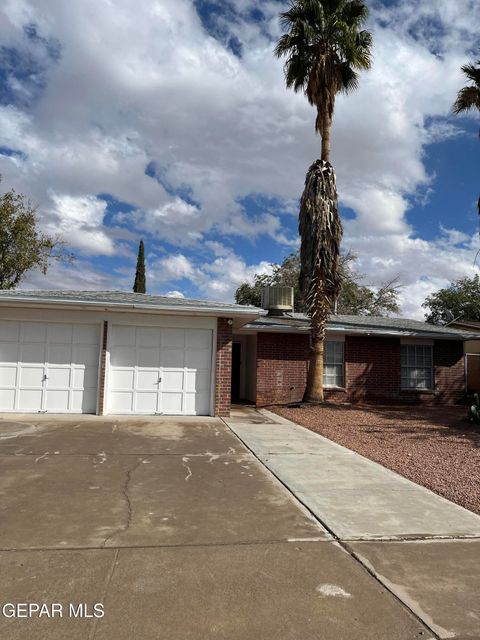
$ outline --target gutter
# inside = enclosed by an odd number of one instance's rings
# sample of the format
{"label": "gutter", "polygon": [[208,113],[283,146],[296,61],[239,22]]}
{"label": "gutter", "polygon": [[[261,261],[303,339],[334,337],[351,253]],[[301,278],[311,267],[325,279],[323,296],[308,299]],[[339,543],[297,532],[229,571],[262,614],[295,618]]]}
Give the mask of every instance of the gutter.
{"label": "gutter", "polygon": [[45,308],[52,306],[59,307],[65,309],[81,309],[100,308],[106,310],[124,311],[126,312],[138,310],[144,312],[149,312],[154,313],[165,312],[175,314],[181,314],[184,312],[192,312],[199,314],[213,316],[224,315],[230,317],[242,317],[247,316],[253,319],[257,318],[260,314],[247,309],[243,310],[224,307],[212,308],[198,307],[193,305],[189,306],[177,306],[173,305],[167,306],[113,302],[91,301],[75,301],[63,299],[49,300],[40,300],[37,298],[16,298],[12,297],[8,298],[0,298],[0,306],[12,307]]}
{"label": "gutter", "polygon": [[[327,334],[331,335],[337,333],[344,335],[359,335],[375,337],[402,337],[421,338],[437,340],[463,341],[480,339],[480,336],[466,336],[463,334],[454,334],[450,333],[444,334],[432,332],[425,332],[386,330],[361,328],[343,327],[327,327]],[[256,327],[257,326],[247,325],[241,330],[250,333],[283,333],[304,334],[310,332],[310,326],[302,327],[292,327],[275,325],[269,326],[265,325]]]}

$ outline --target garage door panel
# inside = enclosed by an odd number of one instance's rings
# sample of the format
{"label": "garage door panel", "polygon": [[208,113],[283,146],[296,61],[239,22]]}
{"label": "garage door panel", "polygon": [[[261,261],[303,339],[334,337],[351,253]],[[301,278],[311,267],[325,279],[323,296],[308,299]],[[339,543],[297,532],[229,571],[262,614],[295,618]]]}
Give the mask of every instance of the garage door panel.
{"label": "garage door panel", "polygon": [[38,387],[42,387],[44,379],[44,366],[28,366],[23,365],[20,369],[19,383],[20,387],[31,387],[35,388]]}
{"label": "garage door panel", "polygon": [[184,367],[185,359],[185,351],[177,349],[162,349],[160,360],[161,365],[163,369],[176,369]]}
{"label": "garage door panel", "polygon": [[57,364],[70,365],[72,361],[72,350],[71,345],[65,344],[48,344],[47,350],[46,359],[48,363]]}
{"label": "garage door panel", "polygon": [[147,368],[154,368],[158,370],[160,358],[159,355],[159,349],[154,347],[148,348],[140,348],[137,350],[136,363],[138,367]]}
{"label": "garage door panel", "polygon": [[71,393],[71,410],[80,413],[93,413],[96,411],[97,399],[97,388],[90,388],[92,389],[78,390],[73,390]]}
{"label": "garage door panel", "polygon": [[203,350],[187,350],[185,356],[185,366],[191,369],[208,369],[210,362],[210,352]]}
{"label": "garage door panel", "polygon": [[5,329],[5,335],[16,337],[16,341],[8,343],[0,342],[0,394],[2,410],[36,412],[46,411],[65,412],[75,411],[95,412],[97,400],[97,386],[100,344],[100,325],[77,325],[72,323],[24,322],[6,323],[0,320],[0,329]]}
{"label": "garage door panel", "polygon": [[10,321],[0,320],[0,341],[18,341],[19,337],[19,330],[20,328],[18,323]]}
{"label": "garage door panel", "polygon": [[203,330],[189,330],[186,335],[187,345],[186,343],[187,348],[196,349],[202,349],[210,351],[211,347],[212,340],[212,336],[211,332]]}
{"label": "garage door panel", "polygon": [[171,391],[182,391],[184,384],[184,373],[183,369],[171,371],[163,369],[162,374],[162,385],[161,390],[162,392]]}
{"label": "garage door panel", "polygon": [[77,345],[73,346],[72,351],[72,363],[76,365],[94,366],[98,368],[99,358],[99,345],[98,344],[94,345]]}
{"label": "garage door panel", "polygon": [[159,375],[158,371],[145,370],[147,371],[137,370],[137,379],[136,384],[138,390],[150,390],[158,392],[159,384]]}
{"label": "garage door panel", "polygon": [[164,392],[162,394],[161,403],[162,401],[161,408],[162,412],[169,414],[176,415],[184,413],[183,404],[183,392]]}
{"label": "garage door panel", "polygon": [[112,343],[116,345],[128,347],[126,346],[136,347],[136,328],[133,326],[127,326],[115,325],[112,329]]}
{"label": "garage door panel", "polygon": [[18,404],[17,409],[27,411],[38,411],[42,403],[43,393],[42,389],[35,390],[31,389],[20,389],[18,392]]}
{"label": "garage door panel", "polygon": [[186,377],[185,388],[187,392],[207,392],[210,387],[210,374],[209,370],[205,370],[193,371],[188,370],[185,374]]}
{"label": "garage door panel", "polygon": [[47,389],[46,394],[46,410],[48,411],[64,413],[69,411],[69,404],[70,394],[69,390],[55,390]]}
{"label": "garage door panel", "polygon": [[33,363],[43,364],[45,360],[45,344],[37,343],[22,343],[20,350],[20,360],[22,363],[35,364]]}
{"label": "garage door panel", "polygon": [[73,333],[73,328],[71,324],[49,324],[47,328],[47,339],[49,343],[62,343],[66,344],[71,345],[72,341]]}
{"label": "garage door panel", "polygon": [[99,343],[100,335],[100,330],[98,326],[92,325],[74,325],[73,332],[72,341],[74,345],[78,344],[91,345],[95,345]]}
{"label": "garage door panel", "polygon": [[160,347],[161,333],[160,329],[156,328],[146,327],[137,329],[136,339],[136,343],[137,347]]}
{"label": "garage door panel", "polygon": [[121,391],[110,391],[109,394],[109,400],[110,406],[115,408],[115,412],[120,413],[133,413],[133,392]]}
{"label": "garage door panel", "polygon": [[149,414],[162,413],[171,415],[186,414],[210,414],[210,402],[212,341],[212,331],[205,329],[190,329],[138,327],[116,327],[112,327],[109,345],[110,354],[109,387],[107,398],[108,410],[112,413],[138,413]]}
{"label": "garage door panel", "polygon": [[175,348],[183,350],[185,347],[185,335],[186,331],[183,329],[162,329],[162,347],[169,348]]}
{"label": "garage door panel", "polygon": [[28,322],[24,322],[21,326],[21,334],[23,342],[38,342],[43,344],[46,342],[47,332],[47,327],[44,323]]}
{"label": "garage door panel", "polygon": [[70,367],[50,367],[50,365],[47,369],[47,373],[46,388],[68,388],[73,385],[73,381],[71,381],[71,371]]}
{"label": "garage door panel", "polygon": [[128,367],[133,365],[131,364],[136,362],[136,351],[135,347],[119,346],[114,348],[111,352],[111,365],[117,367]]}
{"label": "garage door panel", "polygon": [[208,414],[210,401],[208,394],[188,393],[185,396],[185,413],[199,415]]}
{"label": "garage door panel", "polygon": [[96,388],[97,382],[97,367],[86,366],[88,367],[82,367],[74,368],[72,373],[73,377],[72,385],[75,389],[88,388]]}
{"label": "garage door panel", "polygon": [[15,389],[2,389],[0,395],[0,411],[13,411],[15,408],[15,401],[16,393]]}
{"label": "garage door panel", "polygon": [[132,391],[134,384],[134,369],[122,369],[120,370],[111,370],[110,375],[110,388],[117,390],[127,390]]}
{"label": "garage door panel", "polygon": [[15,387],[17,382],[17,368],[15,364],[10,366],[4,366],[0,368],[0,387]]}
{"label": "garage door panel", "polygon": [[138,391],[135,395],[135,404],[134,409],[135,413],[139,413],[154,414],[158,411],[158,393],[156,390],[153,392],[146,392]]}
{"label": "garage door panel", "polygon": [[0,363],[12,363],[16,364],[19,358],[19,348],[18,343],[0,343]]}

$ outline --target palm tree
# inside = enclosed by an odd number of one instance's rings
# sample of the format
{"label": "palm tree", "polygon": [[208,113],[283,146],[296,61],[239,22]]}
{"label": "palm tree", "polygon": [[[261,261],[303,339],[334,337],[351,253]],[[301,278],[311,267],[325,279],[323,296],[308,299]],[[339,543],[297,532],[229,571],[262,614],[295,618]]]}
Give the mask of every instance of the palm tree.
{"label": "palm tree", "polygon": [[[460,90],[457,95],[457,98],[452,108],[453,113],[456,114],[468,113],[472,110],[476,110],[480,112],[480,59],[475,63],[469,63],[463,66],[462,67],[462,71],[473,84],[465,87]],[[480,197],[477,202],[477,208],[480,216]]]}
{"label": "palm tree", "polygon": [[322,161],[330,161],[330,136],[336,97],[338,93],[348,93],[358,88],[358,71],[369,69],[371,65],[371,54],[372,36],[368,31],[359,29],[368,18],[368,7],[360,0],[292,0],[289,10],[280,14],[280,22],[283,29],[287,31],[278,41],[275,50],[276,57],[288,57],[284,66],[286,86],[297,92],[303,91],[311,105],[317,109],[315,128],[322,138]]}
{"label": "palm tree", "polygon": [[473,84],[465,87],[459,91],[455,102],[452,109],[455,114],[465,113],[475,109],[480,111],[480,59],[475,64],[471,63],[467,64],[462,67],[462,71]]}
{"label": "palm tree", "polygon": [[326,321],[341,288],[340,247],[343,232],[339,215],[335,175],[330,163],[331,131],[336,98],[339,93],[349,93],[358,87],[358,72],[371,67],[372,34],[361,28],[368,16],[368,9],[362,0],[293,0],[288,10],[280,14],[281,27],[287,32],[278,40],[275,50],[276,57],[287,57],[284,67],[286,86],[297,92],[303,91],[317,111],[315,130],[321,135],[321,159],[313,163],[308,172],[300,205],[299,228],[301,239],[301,266],[300,285],[312,324],[310,355],[307,384],[304,401],[323,402],[323,357]]}

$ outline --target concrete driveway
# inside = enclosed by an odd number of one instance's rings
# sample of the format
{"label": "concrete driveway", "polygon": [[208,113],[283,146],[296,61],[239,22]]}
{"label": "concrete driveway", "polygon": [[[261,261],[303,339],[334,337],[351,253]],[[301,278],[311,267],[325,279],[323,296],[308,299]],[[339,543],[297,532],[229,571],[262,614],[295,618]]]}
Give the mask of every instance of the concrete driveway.
{"label": "concrete driveway", "polygon": [[[73,639],[258,640],[386,640],[411,640],[436,636],[328,533],[220,419],[106,419],[90,417],[61,417],[2,416],[0,426],[0,637],[6,640]],[[43,610],[25,618],[25,603],[46,604]],[[92,617],[94,604],[103,604],[104,617]],[[80,617],[72,617],[71,604],[78,616],[80,602],[85,604]]]}

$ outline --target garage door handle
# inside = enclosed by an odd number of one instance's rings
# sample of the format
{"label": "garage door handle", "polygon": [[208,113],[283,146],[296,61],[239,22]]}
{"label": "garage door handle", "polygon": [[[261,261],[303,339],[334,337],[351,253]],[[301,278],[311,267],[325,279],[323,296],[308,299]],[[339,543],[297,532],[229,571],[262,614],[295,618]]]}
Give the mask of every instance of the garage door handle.
{"label": "garage door handle", "polygon": [[43,379],[45,382],[48,378],[49,377],[45,374],[44,373]]}

